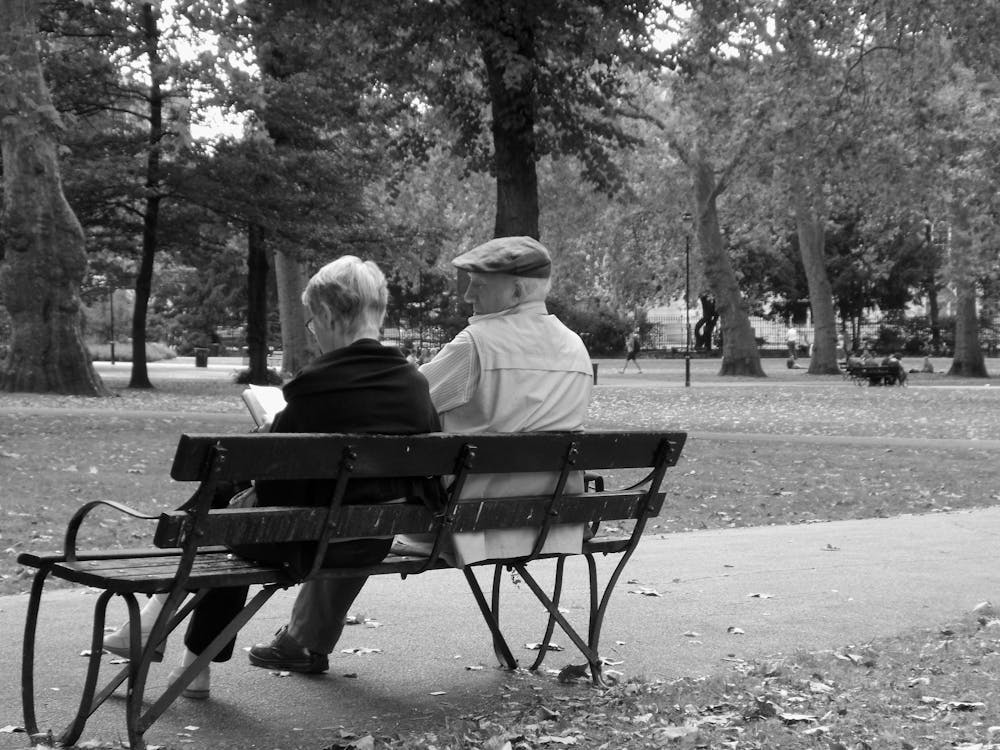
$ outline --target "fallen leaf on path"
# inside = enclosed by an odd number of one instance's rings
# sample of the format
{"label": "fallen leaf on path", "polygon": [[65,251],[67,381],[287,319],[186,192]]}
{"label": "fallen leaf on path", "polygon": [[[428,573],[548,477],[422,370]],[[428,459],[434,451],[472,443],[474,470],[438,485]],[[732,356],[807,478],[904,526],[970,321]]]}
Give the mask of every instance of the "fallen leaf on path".
{"label": "fallen leaf on path", "polygon": [[[543,644],[539,643],[529,642],[524,644],[524,648],[530,650],[540,650]],[[550,651],[560,651],[564,650],[563,647],[555,643],[549,643],[545,650]]]}
{"label": "fallen leaf on path", "polygon": [[658,597],[662,595],[659,592],[653,588],[649,587],[639,587],[641,588],[629,590],[627,593],[634,594],[639,594],[645,596]]}

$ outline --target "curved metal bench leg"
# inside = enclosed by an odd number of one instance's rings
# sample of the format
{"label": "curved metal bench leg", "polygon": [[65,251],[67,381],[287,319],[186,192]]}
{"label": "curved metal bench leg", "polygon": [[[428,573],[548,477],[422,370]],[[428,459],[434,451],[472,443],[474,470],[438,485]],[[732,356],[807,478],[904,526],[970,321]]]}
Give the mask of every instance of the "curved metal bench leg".
{"label": "curved metal bench leg", "polygon": [[[72,746],[83,732],[87,720],[104,700],[95,703],[94,698],[97,681],[99,677],[103,647],[104,626],[107,606],[114,593],[110,591],[103,591],[99,597],[95,605],[90,652],[85,680],[76,716],[60,737],[59,745]],[[131,615],[138,620],[138,606],[133,595],[127,593],[126,597]]]}
{"label": "curved metal bench leg", "polygon": [[[465,567],[462,571],[478,605],[485,621],[492,634],[494,650],[503,665],[512,670],[517,668],[518,664],[500,630],[497,617],[487,602],[471,568]],[[498,598],[499,571],[495,569],[494,576],[494,597]]]}
{"label": "curved metal bench leg", "polygon": [[[547,621],[546,629],[539,650],[539,654],[529,668],[532,671],[536,671],[542,663],[548,651],[556,622],[556,620],[550,612]],[[554,607],[558,608],[563,582],[564,569],[566,557],[560,555],[557,559],[555,578],[553,590],[552,603]]]}
{"label": "curved metal bench leg", "polygon": [[584,553],[588,565],[589,597],[588,642],[593,646],[596,643],[594,638],[595,632],[599,632],[600,625],[597,621],[597,614],[599,604],[597,586],[598,588],[597,571],[596,561],[593,554],[589,553]]}
{"label": "curved metal bench leg", "polygon": [[41,595],[45,580],[50,570],[44,566],[39,568],[34,577],[29,598],[22,649],[22,667],[21,684],[22,706],[25,729],[31,739],[32,744],[36,744],[35,737],[38,733],[34,702],[34,655],[37,626]]}
{"label": "curved metal bench leg", "polygon": [[[622,554],[606,584],[597,609],[592,619],[589,637],[591,647],[595,653],[597,652],[604,618],[613,592],[622,573],[634,550],[634,546]],[[604,684],[601,664],[598,659],[596,665],[592,664],[592,677],[595,684]],[[592,591],[596,596],[596,569],[592,574]],[[592,555],[587,555],[591,560],[593,566]]]}
{"label": "curved metal bench leg", "polygon": [[579,635],[558,609],[538,583],[528,571],[523,563],[515,563],[515,567],[523,579],[527,583],[538,600],[549,612],[550,616],[556,620],[565,633],[573,642],[587,660],[593,675],[598,675],[594,682],[599,682],[600,668],[599,657],[596,650]]}
{"label": "curved metal bench leg", "polygon": [[[491,592],[491,599],[490,610],[499,633],[500,621],[499,611],[500,609],[500,588],[504,566],[500,564],[495,564],[494,568]],[[517,666],[516,662],[512,666],[499,642],[494,637],[493,642],[494,654],[500,664],[505,666],[510,669],[515,669]],[[501,638],[501,642],[506,646],[505,640]]]}
{"label": "curved metal bench leg", "polygon": [[[91,641],[91,647],[83,689],[75,715],[56,741],[59,745],[72,746],[82,733],[88,718],[104,700],[105,694],[95,703],[94,698],[96,685],[100,673],[105,617],[108,601],[114,595],[110,592],[103,592],[96,602]],[[48,743],[52,732],[43,737],[39,734],[34,702],[34,658],[41,593],[50,568],[40,568],[34,578],[27,612],[22,657],[22,704],[26,730],[33,744]]]}

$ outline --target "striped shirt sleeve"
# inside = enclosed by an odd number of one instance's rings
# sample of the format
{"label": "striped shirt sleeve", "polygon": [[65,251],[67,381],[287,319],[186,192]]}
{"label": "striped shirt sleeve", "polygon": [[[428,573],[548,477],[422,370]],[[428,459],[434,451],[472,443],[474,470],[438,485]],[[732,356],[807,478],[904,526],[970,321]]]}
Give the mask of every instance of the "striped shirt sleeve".
{"label": "striped shirt sleeve", "polygon": [[465,404],[472,398],[480,373],[479,359],[471,336],[463,330],[430,361],[419,368],[429,383],[431,399],[438,413],[444,413]]}

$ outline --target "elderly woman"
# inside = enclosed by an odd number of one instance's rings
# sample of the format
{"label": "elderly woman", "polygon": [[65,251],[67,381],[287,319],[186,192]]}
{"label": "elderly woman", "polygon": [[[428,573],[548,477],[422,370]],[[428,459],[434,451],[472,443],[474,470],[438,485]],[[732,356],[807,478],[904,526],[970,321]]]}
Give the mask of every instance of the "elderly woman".
{"label": "elderly woman", "polygon": [[[387,308],[388,293],[385,277],[376,264],[345,255],[321,268],[310,280],[303,294],[308,326],[322,353],[282,388],[287,405],[275,418],[271,432],[348,432],[394,434],[415,434],[440,430],[439,419],[431,401],[426,380],[396,347],[385,347],[377,341]],[[246,587],[213,590],[195,607],[185,637],[185,649],[180,666],[171,673],[172,680],[201,653],[241,609],[247,597]],[[397,480],[368,480],[349,483],[344,503],[400,499],[433,504],[439,500],[439,484],[424,478]],[[271,481],[256,483],[254,506],[326,505],[333,488],[333,480]],[[331,545],[325,558],[330,566],[363,566],[379,562],[389,551],[392,538],[355,540]],[[256,560],[287,565],[298,570],[307,569],[315,552],[314,543],[235,548],[236,553]],[[338,581],[336,620],[342,624],[366,577]],[[181,693],[190,698],[209,697],[209,673],[207,668]],[[327,655],[302,650],[303,671],[318,672],[327,670]],[[226,661],[232,656],[233,641],[213,661]]]}

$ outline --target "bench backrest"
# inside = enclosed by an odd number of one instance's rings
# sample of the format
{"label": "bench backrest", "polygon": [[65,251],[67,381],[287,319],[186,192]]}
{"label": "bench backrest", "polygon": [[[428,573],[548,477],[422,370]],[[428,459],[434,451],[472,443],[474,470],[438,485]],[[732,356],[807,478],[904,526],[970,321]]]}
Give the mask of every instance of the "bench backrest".
{"label": "bench backrest", "polygon": [[[462,435],[439,433],[406,436],[354,434],[309,434],[181,435],[170,476],[177,481],[203,481],[214,475],[219,481],[239,481],[255,479],[334,479],[342,474],[342,461],[349,461],[352,478],[430,476],[457,474],[461,464],[468,463],[469,473],[503,473],[561,471],[570,448],[574,446],[573,469],[585,471],[651,467],[656,466],[664,439],[677,447],[669,456],[675,464],[685,438],[684,433],[643,432],[600,432],[580,433],[554,432],[550,433]],[[467,445],[474,449],[473,456],[466,456]]]}
{"label": "bench backrest", "polygon": [[[546,528],[554,523],[636,519],[657,515],[664,499],[658,488],[667,468],[677,463],[686,437],[684,433],[648,432],[597,432],[463,435],[437,433],[413,436],[320,434],[182,435],[170,474],[174,480],[201,482],[200,490],[182,510],[162,514],[153,540],[160,547],[319,540],[324,544],[333,538],[440,532],[443,525],[451,532],[530,526]],[[447,475],[451,479],[452,493],[444,513],[435,515],[422,506],[401,504],[342,505],[335,496],[328,507],[295,508],[209,509],[215,483],[252,480],[335,479],[341,496],[346,483],[353,479]],[[649,469],[649,481],[642,489],[574,495],[563,493],[564,480],[551,495],[517,498],[459,500],[455,490],[464,474],[552,472],[565,478],[572,471],[603,471],[622,469]]]}

